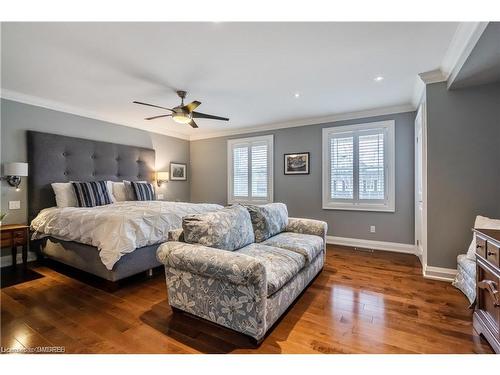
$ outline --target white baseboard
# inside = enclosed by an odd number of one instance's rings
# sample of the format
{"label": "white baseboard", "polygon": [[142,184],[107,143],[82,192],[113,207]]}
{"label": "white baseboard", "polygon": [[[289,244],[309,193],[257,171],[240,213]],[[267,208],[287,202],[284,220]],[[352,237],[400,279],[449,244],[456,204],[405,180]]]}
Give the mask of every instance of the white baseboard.
{"label": "white baseboard", "polygon": [[444,268],[425,265],[423,267],[423,276],[430,279],[442,281],[452,282],[455,278],[457,271],[456,269]]}
{"label": "white baseboard", "polygon": [[[422,253],[415,245],[389,242],[360,239],[332,236],[327,236],[327,244],[331,244],[354,247],[377,250],[381,250],[395,252],[410,254],[417,256],[422,263]],[[449,282],[452,282],[456,276],[457,270],[453,269],[430,266],[423,264],[422,267],[422,272],[424,277],[430,279]]]}
{"label": "white baseboard", "polygon": [[[0,267],[7,267],[12,265],[12,257],[9,253],[9,255],[5,255],[0,257]],[[28,255],[27,260],[28,262],[36,260],[36,254],[28,251]],[[21,254],[18,250],[16,262],[18,264],[22,264],[22,252]]]}
{"label": "white baseboard", "polygon": [[406,244],[390,242],[367,240],[333,236],[327,236],[327,243],[332,244],[346,246],[363,248],[367,249],[380,250],[403,253],[416,255],[415,245],[411,244]]}

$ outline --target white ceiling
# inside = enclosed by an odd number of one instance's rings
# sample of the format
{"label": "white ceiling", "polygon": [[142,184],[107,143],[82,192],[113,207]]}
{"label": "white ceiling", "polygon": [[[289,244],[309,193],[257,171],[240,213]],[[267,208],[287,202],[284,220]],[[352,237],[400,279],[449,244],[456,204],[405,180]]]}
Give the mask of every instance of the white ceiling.
{"label": "white ceiling", "polygon": [[[49,107],[161,133],[197,138],[225,130],[236,130],[383,107],[411,104],[417,74],[439,68],[459,24],[449,23],[2,23],[2,95]],[[187,101],[198,100],[203,102],[197,111],[231,118],[229,123],[198,119],[199,129],[174,123],[170,118],[146,122],[144,117],[162,114],[161,110],[131,104],[134,99],[172,108],[179,103],[175,89],[188,90]],[[374,76],[384,76],[384,81],[374,82]],[[299,98],[293,97],[296,92],[301,93]]]}

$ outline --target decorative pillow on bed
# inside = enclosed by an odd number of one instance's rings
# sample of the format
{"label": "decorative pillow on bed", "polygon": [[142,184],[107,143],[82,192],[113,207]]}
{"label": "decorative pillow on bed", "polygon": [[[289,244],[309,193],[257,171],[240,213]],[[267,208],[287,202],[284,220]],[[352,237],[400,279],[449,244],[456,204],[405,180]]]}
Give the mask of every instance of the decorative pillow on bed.
{"label": "decorative pillow on bed", "polygon": [[261,242],[275,235],[284,231],[288,223],[288,215],[287,206],[282,203],[270,203],[272,204],[258,205],[245,205],[250,214],[256,242]]}
{"label": "decorative pillow on bed", "polygon": [[[500,219],[493,219],[486,217],[478,215],[475,220],[474,229],[495,229],[500,230]],[[477,234],[473,233],[473,238],[466,255],[470,260],[475,260],[476,246],[476,235]]]}
{"label": "decorative pillow on bed", "polygon": [[68,182],[69,183],[52,183],[51,185],[54,192],[57,207],[61,208],[68,207],[77,207],[78,205],[77,199],[72,184]]}
{"label": "decorative pillow on bed", "polygon": [[112,192],[116,202],[124,201],[127,201],[127,192],[125,184],[122,182],[111,182],[112,186]]}
{"label": "decorative pillow on bed", "polygon": [[73,187],[77,200],[79,207],[91,207],[105,205],[110,204],[113,202],[108,189],[108,185],[106,181],[93,181],[91,182],[73,182],[71,183]]}
{"label": "decorative pillow on bed", "polygon": [[250,216],[247,210],[241,205],[235,205],[213,212],[184,216],[182,224],[184,237],[184,241],[188,243],[194,243],[206,246],[230,251],[234,251],[254,242],[254,235]]}
{"label": "decorative pillow on bed", "polygon": [[152,184],[147,182],[131,182],[132,185],[134,189],[136,199],[140,201],[148,201],[155,200],[155,195],[154,188]]}
{"label": "decorative pillow on bed", "polygon": [[[132,201],[136,200],[136,195],[133,186],[132,187],[132,182],[127,180],[123,180],[124,186],[125,186],[126,198],[127,201]],[[147,183],[147,181],[134,181],[136,182],[143,183]]]}

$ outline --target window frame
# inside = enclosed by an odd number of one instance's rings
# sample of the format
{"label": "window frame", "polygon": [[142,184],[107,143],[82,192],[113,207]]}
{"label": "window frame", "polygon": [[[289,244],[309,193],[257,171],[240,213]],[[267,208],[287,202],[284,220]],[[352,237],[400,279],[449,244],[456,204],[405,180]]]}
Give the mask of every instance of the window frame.
{"label": "window frame", "polygon": [[[322,135],[322,208],[336,210],[370,211],[389,212],[395,212],[395,120],[387,120],[381,121],[323,128]],[[384,169],[385,199],[381,203],[376,200],[365,200],[359,199],[359,133],[363,132],[367,133],[379,129],[384,129]],[[341,135],[354,136],[353,145],[353,200],[333,199],[329,198],[331,190],[330,185],[331,181],[330,176],[331,167],[330,152],[330,141],[331,135]]]}
{"label": "window frame", "polygon": [[[233,204],[237,203],[246,204],[263,204],[272,203],[274,198],[274,191],[273,187],[274,183],[274,151],[274,134],[269,135],[233,139],[228,139],[227,144],[227,198],[228,204]],[[252,164],[251,149],[253,144],[263,142],[267,143],[267,175],[268,179],[267,184],[267,197],[263,198],[251,198],[252,184]],[[246,145],[249,147],[248,168],[248,188],[249,196],[243,199],[239,197],[234,197],[233,176],[233,148],[238,145]]]}

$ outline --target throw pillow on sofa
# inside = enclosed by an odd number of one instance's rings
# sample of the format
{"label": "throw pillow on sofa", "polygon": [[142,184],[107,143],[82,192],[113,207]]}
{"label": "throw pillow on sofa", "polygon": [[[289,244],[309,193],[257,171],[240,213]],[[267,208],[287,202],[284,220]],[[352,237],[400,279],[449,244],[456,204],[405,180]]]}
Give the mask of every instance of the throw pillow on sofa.
{"label": "throw pillow on sofa", "polygon": [[243,206],[235,205],[213,212],[184,216],[182,224],[185,243],[191,243],[198,244],[209,247],[232,251],[239,249],[249,244],[254,242],[254,234],[249,212]]}
{"label": "throw pillow on sofa", "polygon": [[246,207],[251,217],[256,242],[261,242],[275,235],[284,231],[288,223],[288,215],[287,206],[282,203],[270,203],[272,204],[258,205],[247,205]]}

